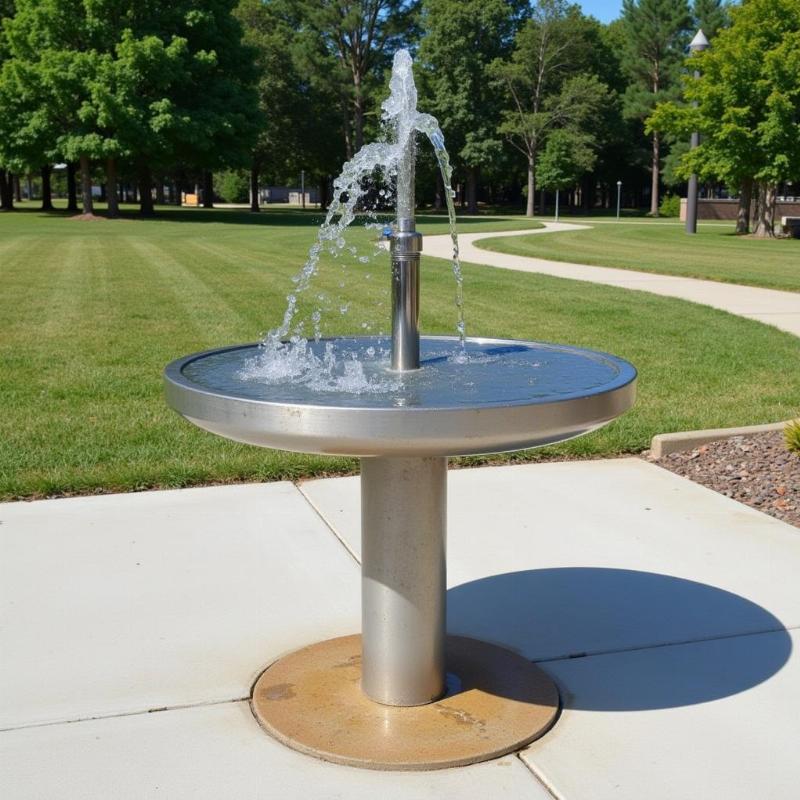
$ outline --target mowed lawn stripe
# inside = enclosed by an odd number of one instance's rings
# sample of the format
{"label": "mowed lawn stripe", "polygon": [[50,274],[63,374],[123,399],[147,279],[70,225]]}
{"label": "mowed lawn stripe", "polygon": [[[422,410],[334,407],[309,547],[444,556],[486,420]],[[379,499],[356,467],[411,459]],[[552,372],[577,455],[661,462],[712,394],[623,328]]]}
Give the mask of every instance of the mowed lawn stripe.
{"label": "mowed lawn stripe", "polygon": [[165,243],[157,243],[138,237],[126,237],[126,243],[134,249],[139,257],[153,266],[160,287],[169,292],[177,307],[181,309],[186,320],[203,341],[217,341],[230,337],[232,332],[243,326],[244,320],[237,310],[214,290],[207,268],[193,254],[191,248],[185,246],[177,250],[173,247],[167,248]]}

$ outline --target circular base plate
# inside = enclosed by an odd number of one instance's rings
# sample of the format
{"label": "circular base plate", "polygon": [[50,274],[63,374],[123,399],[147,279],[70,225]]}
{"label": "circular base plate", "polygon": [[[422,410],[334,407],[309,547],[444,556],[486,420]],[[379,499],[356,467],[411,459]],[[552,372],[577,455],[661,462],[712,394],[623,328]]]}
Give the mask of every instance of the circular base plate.
{"label": "circular base plate", "polygon": [[498,646],[463,637],[447,636],[448,693],[439,701],[423,706],[399,707],[381,705],[369,699],[361,690],[361,636],[354,635],[321,642],[287,655],[268,667],[255,683],[251,703],[253,712],[260,724],[281,742],[299,751],[333,762],[372,769],[415,770],[460,766],[498,757],[527,745],[549,729],[559,712],[559,695],[555,684],[544,672],[524,658]]}

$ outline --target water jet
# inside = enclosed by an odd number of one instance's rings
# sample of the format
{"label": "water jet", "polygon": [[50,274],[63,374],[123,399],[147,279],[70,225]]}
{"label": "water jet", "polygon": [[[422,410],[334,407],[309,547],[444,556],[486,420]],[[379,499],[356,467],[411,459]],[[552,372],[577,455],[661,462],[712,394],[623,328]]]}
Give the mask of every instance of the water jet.
{"label": "water jet", "polygon": [[[449,186],[449,167],[436,120],[418,112],[409,55],[401,51],[395,59],[391,96],[383,107],[395,130],[395,141],[381,149],[369,144],[347,165],[333,202],[339,219],[318,241],[336,240],[354,215],[353,189],[376,164],[367,157],[378,153],[396,179],[397,216],[391,237],[391,337],[318,337],[306,340],[288,337],[297,305],[296,294],[291,295],[283,325],[264,342],[225,347],[190,355],[168,364],[164,377],[167,403],[196,426],[234,441],[299,452],[354,456],[361,458],[362,522],[362,633],[308,646],[269,665],[254,686],[251,705],[262,727],[291,747],[331,761],[377,769],[429,769],[473,763],[519,749],[549,729],[559,711],[558,691],[545,672],[521,657],[494,644],[445,635],[447,458],[451,456],[507,452],[555,443],[592,431],[624,413],[635,401],[636,370],[628,362],[611,355],[580,348],[529,341],[465,337],[458,285],[458,336],[421,336],[419,330],[419,284],[422,238],[415,229],[414,202],[415,131],[431,137]],[[304,291],[315,273],[321,248],[314,249],[297,283]]]}

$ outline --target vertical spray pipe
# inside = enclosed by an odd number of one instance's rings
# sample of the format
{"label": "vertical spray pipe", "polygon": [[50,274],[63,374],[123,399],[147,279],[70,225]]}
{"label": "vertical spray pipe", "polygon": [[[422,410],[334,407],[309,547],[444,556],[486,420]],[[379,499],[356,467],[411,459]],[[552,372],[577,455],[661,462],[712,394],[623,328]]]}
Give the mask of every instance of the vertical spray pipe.
{"label": "vertical spray pipe", "polygon": [[419,342],[419,312],[420,256],[422,248],[422,236],[415,231],[414,211],[415,207],[415,149],[414,134],[412,130],[407,136],[407,142],[398,168],[397,183],[397,218],[396,229],[391,239],[392,293],[392,341],[391,368],[396,371],[408,371],[418,369],[420,365]]}

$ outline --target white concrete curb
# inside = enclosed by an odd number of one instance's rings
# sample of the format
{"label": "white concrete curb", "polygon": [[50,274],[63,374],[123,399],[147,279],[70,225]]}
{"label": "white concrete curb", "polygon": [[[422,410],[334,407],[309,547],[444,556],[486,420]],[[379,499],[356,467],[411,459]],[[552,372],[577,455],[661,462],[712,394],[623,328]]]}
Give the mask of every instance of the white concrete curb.
{"label": "white concrete curb", "polygon": [[751,436],[763,433],[783,430],[788,422],[779,422],[767,424],[719,429],[711,429],[658,434],[652,438],[649,457],[655,460],[672,453],[690,450],[709,442],[727,439],[737,436]]}

